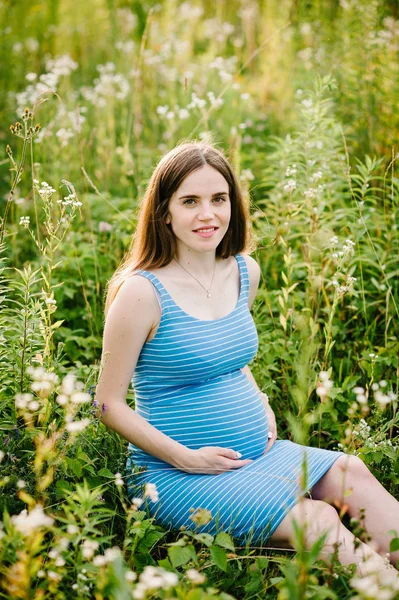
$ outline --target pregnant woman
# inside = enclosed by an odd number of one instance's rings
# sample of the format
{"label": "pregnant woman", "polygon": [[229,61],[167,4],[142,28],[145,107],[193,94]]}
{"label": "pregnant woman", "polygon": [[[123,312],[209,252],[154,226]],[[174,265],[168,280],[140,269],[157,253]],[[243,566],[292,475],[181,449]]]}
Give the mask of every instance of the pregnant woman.
{"label": "pregnant woman", "polygon": [[[129,441],[128,490],[130,497],[139,495],[145,483],[155,484],[160,499],[148,500],[148,511],[164,527],[192,526],[190,507],[211,510],[212,520],[200,530],[209,532],[228,531],[238,542],[258,544],[268,541],[284,547],[292,543],[294,520],[306,527],[306,543],[310,546],[323,532],[327,533],[322,556],[327,560],[338,541],[338,557],[342,564],[355,563],[360,574],[363,557],[369,555],[379,569],[396,572],[379,553],[388,553],[391,529],[399,532],[399,504],[377,481],[359,458],[338,452],[303,446],[287,440],[277,440],[275,417],[265,394],[261,393],[247,365],[257,354],[258,337],[250,311],[260,279],[260,267],[247,251],[251,250],[248,212],[236,176],[224,155],[216,148],[202,142],[183,143],[164,156],[153,173],[141,206],[139,218],[131,249],[109,283],[103,346],[102,367],[96,393],[97,401],[106,407],[101,420]],[[364,507],[365,525],[373,543],[369,546],[358,541],[340,520],[332,502],[348,504],[350,515],[357,518]],[[135,394],[135,411],[126,404],[126,395],[131,378]],[[389,558],[396,566],[398,551]],[[133,466],[145,468],[133,474]]]}

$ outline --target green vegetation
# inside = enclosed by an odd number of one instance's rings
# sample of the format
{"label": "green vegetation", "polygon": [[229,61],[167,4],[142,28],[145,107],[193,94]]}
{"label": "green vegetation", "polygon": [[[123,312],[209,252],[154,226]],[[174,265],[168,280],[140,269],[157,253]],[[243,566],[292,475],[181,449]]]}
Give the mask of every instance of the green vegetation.
{"label": "green vegetation", "polygon": [[[399,496],[398,382],[399,326],[399,180],[396,172],[399,86],[399,11],[396,1],[357,0],[225,2],[139,2],[135,0],[91,0],[81,3],[0,0],[1,54],[0,211],[0,598],[46,599],[91,598],[273,599],[380,598],[370,583],[367,592],[354,589],[350,573],[338,564],[333,570],[318,560],[319,545],[306,554],[301,531],[297,531],[296,552],[238,546],[224,531],[214,537],[200,533],[207,507],[196,507],[192,531],[166,532],[146,516],[145,510],[127,500],[124,483],[127,444],[100,423],[93,392],[100,362],[105,286],[129,245],[136,224],[138,204],[155,163],[181,139],[210,138],[224,149],[238,172],[249,204],[263,280],[252,310],[259,334],[259,354],[250,366],[260,387],[268,394],[278,421],[279,437],[359,455],[393,496]],[[392,533],[392,551],[399,547],[398,532]]]}

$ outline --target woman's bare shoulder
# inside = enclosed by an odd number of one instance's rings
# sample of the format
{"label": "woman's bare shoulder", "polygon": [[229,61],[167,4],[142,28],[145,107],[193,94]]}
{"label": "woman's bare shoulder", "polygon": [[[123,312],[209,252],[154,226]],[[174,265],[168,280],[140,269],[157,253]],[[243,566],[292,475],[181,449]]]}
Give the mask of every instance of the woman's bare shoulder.
{"label": "woman's bare shoulder", "polygon": [[122,315],[130,314],[136,318],[144,318],[152,323],[156,322],[160,312],[160,308],[151,281],[145,277],[137,274],[127,277],[123,282],[119,288],[116,296],[110,308],[110,312]]}

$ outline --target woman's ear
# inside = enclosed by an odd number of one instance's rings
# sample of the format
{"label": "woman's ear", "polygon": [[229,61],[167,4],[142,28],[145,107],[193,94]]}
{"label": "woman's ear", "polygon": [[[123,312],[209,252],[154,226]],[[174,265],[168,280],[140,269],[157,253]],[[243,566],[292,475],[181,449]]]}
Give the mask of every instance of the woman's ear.
{"label": "woman's ear", "polygon": [[165,221],[166,224],[169,225],[171,221],[170,217],[168,216],[170,215],[167,215]]}

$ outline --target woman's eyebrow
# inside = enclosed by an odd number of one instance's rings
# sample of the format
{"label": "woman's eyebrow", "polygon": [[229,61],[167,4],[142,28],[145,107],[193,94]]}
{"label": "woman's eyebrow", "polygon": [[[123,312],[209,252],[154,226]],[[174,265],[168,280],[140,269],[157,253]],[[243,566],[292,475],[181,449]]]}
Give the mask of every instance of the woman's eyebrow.
{"label": "woman's eyebrow", "polygon": [[[189,195],[180,196],[179,199],[193,198],[198,199],[200,198],[200,196],[193,194],[187,194]],[[212,198],[218,196],[228,195],[228,192],[220,192],[212,194]]]}

